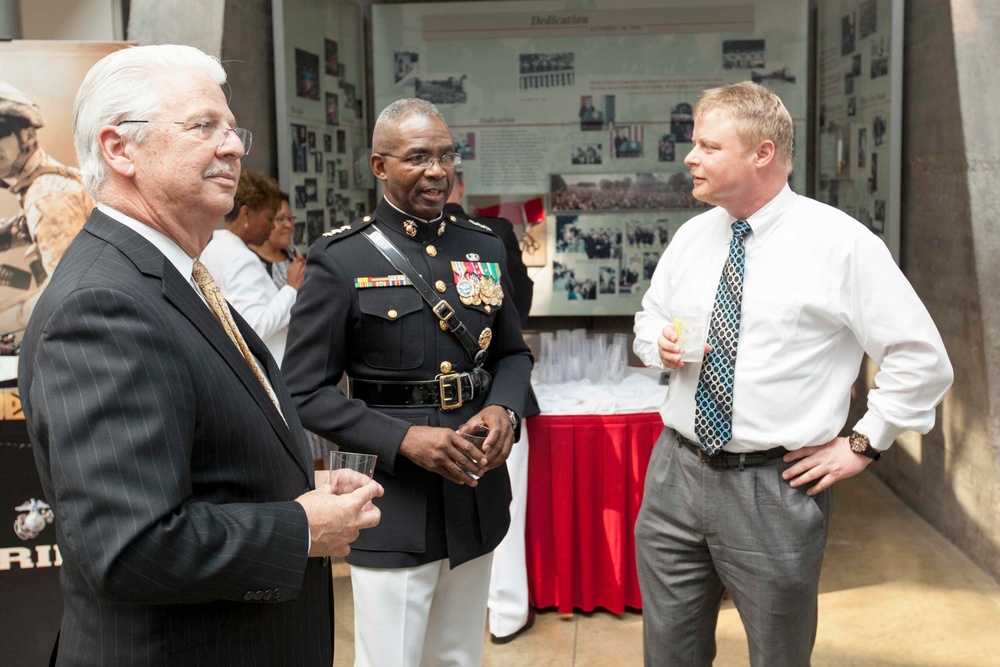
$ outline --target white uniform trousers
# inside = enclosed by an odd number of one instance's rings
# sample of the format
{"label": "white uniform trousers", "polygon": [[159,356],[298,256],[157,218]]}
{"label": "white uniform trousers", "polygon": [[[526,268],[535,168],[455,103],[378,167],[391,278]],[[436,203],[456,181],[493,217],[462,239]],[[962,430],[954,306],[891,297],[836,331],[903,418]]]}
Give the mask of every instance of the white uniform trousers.
{"label": "white uniform trousers", "polygon": [[355,667],[467,667],[481,665],[490,569],[493,557],[492,552],[451,569],[446,559],[411,568],[385,569],[350,566],[354,600],[355,642]]}
{"label": "white uniform trousers", "polygon": [[526,566],[525,538],[527,494],[528,450],[528,431],[526,422],[521,428],[521,437],[513,446],[507,462],[512,491],[512,500],[510,505],[511,523],[508,533],[495,550],[490,580],[488,605],[490,633],[499,638],[515,633],[525,625],[529,611],[528,584]]}

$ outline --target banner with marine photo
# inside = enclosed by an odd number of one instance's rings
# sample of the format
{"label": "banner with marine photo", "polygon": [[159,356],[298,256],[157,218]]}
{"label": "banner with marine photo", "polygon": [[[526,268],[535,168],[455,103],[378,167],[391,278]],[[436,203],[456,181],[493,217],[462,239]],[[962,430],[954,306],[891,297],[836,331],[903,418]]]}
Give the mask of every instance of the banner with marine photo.
{"label": "banner with marine photo", "polygon": [[21,336],[36,300],[66,248],[82,226],[94,205],[80,179],[72,136],[72,111],[74,98],[85,74],[96,61],[125,44],[34,41],[0,42],[0,341],[8,353]]}
{"label": "banner with marine photo", "polygon": [[0,626],[12,640],[5,643],[4,664],[47,665],[62,615],[62,597],[59,585],[59,572],[62,561],[55,539],[55,518],[45,498],[37,476],[17,389],[17,345],[37,299],[65,251],[95,206],[81,183],[72,136],[72,107],[82,79],[95,61],[127,44],[32,41],[0,42],[0,520],[0,588],[5,594],[0,613]]}

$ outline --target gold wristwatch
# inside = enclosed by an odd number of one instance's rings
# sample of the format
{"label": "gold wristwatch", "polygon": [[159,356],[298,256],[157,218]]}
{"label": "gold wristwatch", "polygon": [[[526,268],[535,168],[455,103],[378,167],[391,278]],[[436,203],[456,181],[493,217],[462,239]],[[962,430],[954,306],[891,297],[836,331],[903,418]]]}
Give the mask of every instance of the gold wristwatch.
{"label": "gold wristwatch", "polygon": [[853,452],[870,458],[876,461],[880,459],[881,453],[871,445],[869,438],[865,435],[855,431],[849,436],[849,443],[850,447]]}

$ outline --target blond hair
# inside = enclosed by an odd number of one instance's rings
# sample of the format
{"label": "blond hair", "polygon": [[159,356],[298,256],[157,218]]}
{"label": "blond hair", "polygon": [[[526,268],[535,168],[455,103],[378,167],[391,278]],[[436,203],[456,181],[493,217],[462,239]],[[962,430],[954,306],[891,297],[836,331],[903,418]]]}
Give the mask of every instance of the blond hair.
{"label": "blond hair", "polygon": [[779,97],[767,88],[753,82],[746,81],[738,83],[705,90],[693,109],[695,119],[711,111],[717,111],[730,117],[737,124],[737,132],[745,148],[750,150],[764,141],[774,142],[777,160],[790,174],[793,168],[794,150],[794,132],[791,116]]}

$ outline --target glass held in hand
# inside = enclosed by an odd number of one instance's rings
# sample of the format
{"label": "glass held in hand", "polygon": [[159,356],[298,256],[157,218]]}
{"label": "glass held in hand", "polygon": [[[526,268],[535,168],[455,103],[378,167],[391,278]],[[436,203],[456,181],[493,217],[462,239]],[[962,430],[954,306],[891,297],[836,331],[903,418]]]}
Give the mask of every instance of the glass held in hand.
{"label": "glass held in hand", "polygon": [[337,494],[348,493],[365,484],[372,479],[378,455],[339,451],[332,451],[327,453],[327,466],[328,470],[327,481],[333,488],[333,493]]}
{"label": "glass held in hand", "polygon": [[673,325],[678,337],[677,342],[680,348],[681,360],[686,363],[693,362],[702,362],[704,355],[704,349],[706,345],[711,312],[699,310],[677,311],[673,313]]}
{"label": "glass held in hand", "polygon": [[[487,437],[490,432],[488,428],[484,427],[479,427],[472,431],[467,433],[459,431],[459,435],[473,444],[479,451],[483,451],[483,446]],[[469,470],[466,470],[470,477],[477,480],[481,477]],[[473,466],[478,467],[479,462],[470,458],[470,461]]]}

